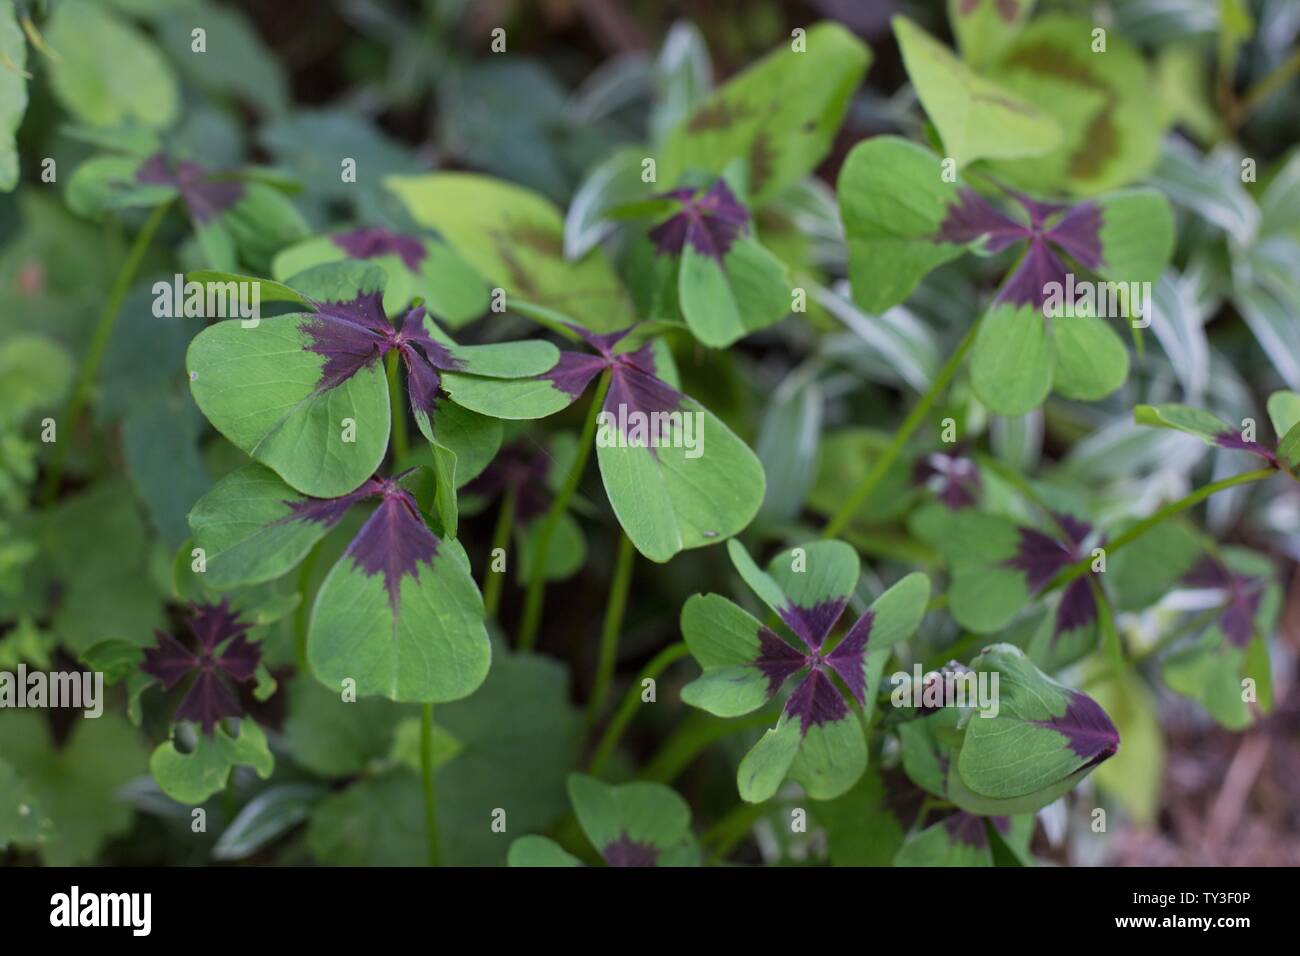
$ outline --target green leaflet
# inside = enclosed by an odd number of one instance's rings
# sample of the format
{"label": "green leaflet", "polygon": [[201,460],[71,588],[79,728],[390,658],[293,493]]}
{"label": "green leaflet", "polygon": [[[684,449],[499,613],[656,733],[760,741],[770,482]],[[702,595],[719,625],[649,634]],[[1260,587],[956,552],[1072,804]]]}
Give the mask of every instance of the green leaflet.
{"label": "green leaflet", "polygon": [[1047,191],[1063,188],[1075,194],[1094,194],[1130,183],[1147,173],[1157,161],[1163,126],[1157,97],[1150,95],[1152,85],[1144,59],[1114,30],[1105,31],[1105,52],[1094,51],[1096,24],[1089,20],[1061,15],[1048,15],[1035,19],[1007,46],[986,73],[994,81],[1053,120],[1062,134],[1052,150],[1029,159],[995,164],[998,171],[1023,188]]}
{"label": "green leaflet", "polygon": [[1275,435],[1282,438],[1288,435],[1300,420],[1300,394],[1287,390],[1281,390],[1272,393],[1267,400],[1267,408]]}
{"label": "green leaflet", "polygon": [[878,136],[857,144],[847,157],[839,175],[837,192],[849,250],[849,272],[855,301],[869,312],[878,313],[907,299],[923,277],[933,269],[963,253],[970,245],[934,241],[949,208],[957,202],[961,183],[946,181],[940,159],[923,146],[892,136]]}
{"label": "green leaflet", "polygon": [[773,797],[786,777],[800,747],[800,721],[796,718],[792,719],[783,711],[775,728],[768,729],[742,760],[737,771],[737,786],[741,799],[750,803],[761,803]]}
{"label": "green leaflet", "polygon": [[721,349],[751,333],[777,322],[791,310],[791,282],[785,266],[752,236],[740,236],[734,241],[721,261],[699,252],[689,243],[683,248],[678,276],[680,309],[693,334],[705,345]]}
{"label": "green leaflet", "polygon": [[[186,354],[192,392],[199,407],[218,430],[255,459],[273,469],[293,487],[315,497],[337,497],[356,488],[377,469],[388,448],[391,404],[378,347],[360,331],[337,318],[324,324],[310,313],[266,318],[252,325],[241,320],[218,322],[196,336]],[[366,295],[383,294],[385,275],[378,267],[353,260],[316,266],[294,277],[289,284],[261,283],[281,303],[303,298],[329,309],[363,309]],[[535,341],[464,347],[457,344],[426,315],[421,331],[447,352],[447,360],[471,374],[492,379],[535,375],[553,366],[559,351],[547,342]],[[459,415],[449,427],[448,451],[461,444],[477,455],[493,441],[492,426]],[[353,362],[358,368],[337,385],[325,373],[329,355],[356,355],[358,335],[374,352]],[[439,426],[416,408],[417,425],[432,443]]]}
{"label": "green leaflet", "polygon": [[[719,175],[735,160],[744,161],[749,195],[758,207],[812,170],[826,154],[851,98],[871,59],[870,51],[838,23],[817,23],[787,48],[775,51],[714,92],[673,129],[663,147],[658,179],[672,184],[680,181],[684,172],[692,169]],[[804,50],[796,48],[802,38]]]}
{"label": "green leaflet", "polygon": [[1036,4],[1035,0],[947,0],[947,14],[963,58],[972,67],[982,69],[1019,34]]}
{"label": "green leaflet", "polygon": [[1127,379],[1129,364],[1128,352],[1119,336],[1105,320],[1092,316],[1052,319],[1050,325],[1055,361],[1052,383],[1054,391],[1068,398],[1084,401],[1097,401],[1120,388]]}
{"label": "green leaflet", "polygon": [[8,336],[0,348],[0,406],[4,416],[13,421],[22,422],[28,415],[41,409],[54,408],[64,400],[72,384],[74,369],[71,358],[64,348],[46,336],[32,333],[19,333]]}
{"label": "green leaflet", "polygon": [[0,757],[0,851],[12,846],[25,847],[39,847],[54,831],[53,823],[46,814],[43,807],[11,765]]}
{"label": "green leaflet", "polygon": [[[986,819],[960,816],[937,822],[916,833],[909,835],[892,861],[894,866],[947,867],[990,867],[995,865],[994,856],[985,827],[991,824]],[[1024,815],[1012,819],[1009,823],[1011,832],[1004,837],[1016,845],[1012,852],[1027,853],[1028,844],[1034,828],[1033,816]],[[962,821],[960,826],[952,824],[953,819]]]}
{"label": "green leaflet", "polygon": [[724,597],[713,594],[702,595],[696,594],[687,600],[681,612],[681,632],[691,653],[704,673],[682,689],[681,695],[684,702],[720,717],[736,717],[752,712],[764,704],[770,697],[767,678],[756,665],[760,650],[759,633],[763,625],[742,609]]}
{"label": "green leaflet", "polygon": [[49,63],[52,91],[64,107],[78,119],[95,126],[115,126],[132,119],[154,128],[166,128],[176,119],[180,100],[177,81],[171,67],[148,37],[103,6],[81,0],[69,0],[56,6],[46,29],[47,44],[58,52],[58,59]]}
{"label": "green leaflet", "polygon": [[67,201],[70,209],[82,216],[99,217],[113,210],[138,207],[152,207],[175,198],[178,193],[174,187],[166,184],[142,184],[135,179],[143,158],[112,155],[93,157],[79,165],[73,173],[67,188]]}
{"label": "green leaflet", "polygon": [[[681,691],[683,701],[721,717],[741,716],[765,704],[791,676],[800,675],[775,728],[767,731],[742,761],[737,775],[738,792],[747,802],[762,802],[773,797],[787,775],[800,782],[813,800],[831,800],[850,790],[867,766],[867,747],[855,702],[870,715],[890,647],[914,632],[926,611],[930,589],[928,577],[918,573],[909,575],[882,594],[842,639],[828,638],[857,582],[859,567],[856,551],[841,541],[818,541],[778,554],[762,572],[739,543],[731,541],[727,547],[742,578],[800,639],[798,645],[784,640],[733,603],[717,595],[695,595],[684,606],[680,625],[688,647],[704,673]],[[854,700],[845,701],[832,673],[845,683]]]}
{"label": "green leaflet", "polygon": [[1102,226],[1100,231],[1102,262],[1096,271],[1101,278],[1115,282],[1157,282],[1173,253],[1175,241],[1175,225],[1169,201],[1158,191],[1150,188],[1121,190],[1089,200],[1101,212]]}
{"label": "green leaflet", "polygon": [[860,778],[868,763],[868,753],[862,725],[855,713],[851,712],[845,718],[816,725],[808,728],[789,767],[788,774],[803,786],[809,797],[815,800],[831,799],[844,793]]}
{"label": "green leaflet", "polygon": [[500,380],[452,372],[443,374],[443,387],[456,403],[483,415],[509,420],[530,420],[548,417],[571,405],[578,398],[554,386],[551,381],[543,377]]}
{"label": "green leaflet", "polygon": [[[583,567],[587,554],[586,540],[581,527],[572,514],[565,512],[558,516],[547,551],[547,562],[541,573],[547,581],[563,580],[573,576]],[[516,528],[516,538],[519,551],[515,566],[521,584],[526,585],[530,577],[537,541],[541,533],[543,522],[539,520],[526,526]]]}
{"label": "green leaflet", "polygon": [[16,17],[13,3],[0,4],[0,190],[7,192],[12,190],[17,183],[19,170],[15,136],[25,114],[28,101],[26,66],[27,58],[26,43]]}
{"label": "green leaflet", "polygon": [[[490,675],[478,691],[466,699],[435,708],[436,723],[462,744],[460,751],[437,770],[439,834],[444,863],[451,866],[499,865],[505,861],[510,837],[491,830],[494,810],[505,810],[509,833],[544,830],[568,811],[564,776],[580,757],[581,716],[571,706],[567,669],[551,658],[510,652],[508,648],[497,646]],[[426,856],[421,784],[418,775],[401,766],[395,770],[370,774],[326,799],[308,827],[307,843],[319,861],[331,865],[425,865]],[[368,735],[367,754],[388,745],[378,725]],[[336,704],[344,712],[367,702]]]}
{"label": "green leaflet", "polygon": [[989,717],[973,714],[968,717],[960,753],[949,770],[948,787],[951,799],[964,809],[980,814],[1029,812],[1052,801],[1119,749],[1119,735],[1101,708],[1084,694],[1064,688],[1039,671],[1019,649],[1003,643],[989,647],[973,662],[977,674],[999,677],[997,715]]}
{"label": "green leaflet", "polygon": [[388,447],[390,420],[388,392],[382,366],[377,362],[365,366],[340,385],[318,392],[324,356],[304,350],[311,340],[300,330],[300,318],[287,316],[261,320],[255,328],[244,328],[238,319],[216,323],[197,335],[187,351],[186,364],[195,401],[214,427],[254,459],[270,467],[295,488],[317,497],[336,497],[352,490],[377,469]]}
{"label": "green leaflet", "polygon": [[224,727],[218,725],[211,736],[198,734],[190,752],[181,753],[172,740],[165,741],[154,751],[149,761],[150,772],[164,793],[181,803],[196,805],[205,802],[209,797],[225,788],[231,771],[237,765],[251,766],[262,779],[268,778],[273,770],[275,762],[262,729],[250,717],[240,720],[237,736],[231,736]]}
{"label": "green leaflet", "polygon": [[860,574],[859,558],[852,547],[840,541],[817,541],[784,551],[771,559],[766,572],[760,570],[739,541],[728,541],[728,554],[745,583],[777,614],[792,607],[810,608],[824,601],[845,600],[852,594]]}
{"label": "green leaflet", "polygon": [[[602,442],[598,432],[597,457],[604,486],[615,515],[638,551],[655,562],[666,562],[680,551],[715,544],[740,532],[751,522],[762,502],[765,484],[763,469],[754,453],[719,419],[691,398],[683,396],[680,402],[681,415],[669,430],[668,441],[654,448],[632,445],[624,447]],[[685,447],[687,416],[693,416],[691,423],[696,450]]]}
{"label": "green leaflet", "polygon": [[527,835],[513,841],[508,852],[507,864],[512,867],[574,867],[582,865],[579,859],[566,851],[553,841],[546,837],[535,835]]}
{"label": "green leaflet", "polygon": [[574,773],[568,777],[567,788],[578,821],[589,840],[606,861],[612,865],[638,865],[653,858],[652,865],[667,867],[698,865],[699,848],[690,830],[691,813],[688,804],[671,788],[658,783],[635,782],[618,786],[609,786],[589,776]]}
{"label": "green leaflet", "polygon": [[[488,308],[490,291],[482,277],[446,243],[418,238],[424,256],[413,271],[396,252],[367,256],[367,261],[384,270],[387,278],[384,296],[384,309],[390,316],[398,314],[416,298],[422,299],[432,315],[454,329],[463,326],[484,313]],[[339,236],[317,236],[283,249],[274,257],[271,270],[273,276],[282,281],[315,265],[347,259],[348,255],[339,244]]]}
{"label": "green leaflet", "polygon": [[439,173],[417,176],[391,176],[385,181],[388,188],[403,202],[419,225],[437,230],[478,273],[512,295],[564,312],[594,331],[610,331],[626,327],[634,321],[630,301],[602,252],[595,248],[575,263],[564,259],[564,227],[561,213],[545,198],[530,190],[488,177],[463,173]]}
{"label": "green leaflet", "polygon": [[268,468],[251,463],[227,475],[196,503],[188,516],[195,546],[203,549],[206,565],[203,583],[216,590],[271,580],[284,574],[299,563],[329,529],[321,522],[305,520],[287,520],[294,514],[293,505],[306,503],[306,497],[296,493]]}
{"label": "green leaflet", "polygon": [[852,788],[836,799],[817,803],[808,809],[827,832],[831,863],[836,866],[888,866],[904,839],[904,831],[888,800],[888,788],[876,765],[871,765]]}
{"label": "green leaflet", "polygon": [[1050,115],[1018,97],[1015,93],[975,73],[949,50],[905,17],[896,16],[892,23],[908,74],[921,102],[943,141],[945,151],[960,168],[980,159],[1005,159],[1042,156],[1057,148],[1061,140],[1061,131]]}
{"label": "green leaflet", "polygon": [[329,688],[353,687],[358,697],[378,695],[405,702],[448,702],[468,696],[483,682],[490,664],[491,651],[485,627],[483,602],[459,544],[443,540],[431,560],[417,562],[414,575],[400,575],[395,602],[382,574],[368,573],[349,549],[323,581],[313,606],[308,635],[308,657],[314,674]]}
{"label": "green leaflet", "polygon": [[52,866],[84,865],[95,861],[104,842],[129,830],[134,814],[119,795],[119,789],[146,770],[146,752],[133,728],[117,714],[107,713],[96,719],[76,719],[70,738],[56,749],[43,714],[33,711],[14,711],[0,719],[0,751],[33,800],[33,816],[39,807],[54,828],[41,827],[39,848],[45,864]]}
{"label": "green leaflet", "polygon": [[1134,407],[1134,418],[1137,423],[1153,427],[1167,428],[1185,432],[1201,438],[1208,444],[1214,445],[1216,436],[1226,433],[1234,433],[1235,429],[1211,413],[1199,409],[1177,404],[1163,404],[1158,406],[1138,405]]}
{"label": "green leaflet", "polygon": [[1258,597],[1251,623],[1251,635],[1243,646],[1235,644],[1225,634],[1222,615],[1203,633],[1189,643],[1179,647],[1162,662],[1162,678],[1172,690],[1201,704],[1219,724],[1233,730],[1242,730],[1254,724],[1256,708],[1263,715],[1272,711],[1273,699],[1269,637],[1274,631],[1282,601],[1281,590],[1275,578],[1275,569],[1268,559],[1244,548],[1224,548],[1221,559],[1228,570],[1247,579],[1247,593],[1257,593]]}
{"label": "green leaflet", "polygon": [[164,625],[162,589],[152,572],[148,530],[137,509],[130,487],[122,480],[108,480],[59,502],[55,508],[41,513],[36,536],[41,548],[41,568],[61,584],[61,596],[50,626],[60,643],[77,654],[106,639],[117,638],[147,644],[154,629]]}
{"label": "green leaflet", "polygon": [[1049,334],[1043,315],[1028,304],[1017,308],[1008,303],[992,306],[983,319],[971,353],[970,370],[972,385],[982,402],[993,412],[1004,415],[1024,414],[1042,404],[1051,388],[1056,355],[1054,336]]}
{"label": "green leaflet", "polygon": [[342,693],[333,693],[305,675],[299,675],[288,686],[288,716],[284,728],[285,737],[294,761],[320,776],[333,778],[361,775],[371,764],[383,761],[392,752],[397,726],[410,709],[383,698],[345,700]]}
{"label": "green leaflet", "polygon": [[949,592],[952,615],[962,626],[981,634],[999,631],[1024,605],[1030,597],[1024,573],[1005,564],[1016,554],[1019,540],[1016,526],[1004,517],[967,510],[946,514],[942,538],[938,543],[949,563],[952,576]]}

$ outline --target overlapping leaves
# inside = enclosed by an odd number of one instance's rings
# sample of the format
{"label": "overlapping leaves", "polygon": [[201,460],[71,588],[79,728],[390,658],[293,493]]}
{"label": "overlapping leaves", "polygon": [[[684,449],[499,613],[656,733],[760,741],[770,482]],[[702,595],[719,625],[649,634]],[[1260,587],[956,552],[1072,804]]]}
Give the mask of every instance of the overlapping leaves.
{"label": "overlapping leaves", "polygon": [[[270,467],[301,493],[334,498],[351,492],[375,472],[388,449],[391,398],[381,359],[396,350],[406,371],[409,404],[422,433],[437,446],[440,375],[451,368],[471,377],[509,378],[533,375],[553,367],[559,354],[553,345],[539,341],[463,347],[452,341],[418,305],[391,321],[384,309],[385,273],[366,262],[349,261],[316,266],[293,278],[288,285],[260,281],[261,300],[281,303],[290,313],[263,319],[252,327],[235,320],[216,323],[195,337],[186,356],[194,399],[215,428],[252,457]],[[211,281],[259,282],[230,276],[203,276]],[[440,471],[446,485],[447,469],[454,471],[454,454]]]}
{"label": "overlapping leaves", "polygon": [[720,595],[695,595],[683,607],[681,627],[686,643],[703,670],[702,676],[682,690],[685,702],[725,718],[752,712],[771,700],[794,675],[801,675],[778,720],[742,761],[737,780],[741,798],[759,803],[772,797],[788,774],[800,782],[814,799],[832,799],[856,783],[867,764],[867,749],[856,709],[874,696],[888,649],[914,632],[925,611],[931,586],[924,574],[910,574],[881,595],[838,641],[830,638],[856,587],[859,574],[857,553],[839,541],[815,542],[775,556],[765,572],[757,567],[742,546],[733,541],[727,547],[739,574],[780,619],[792,638],[784,637]]}

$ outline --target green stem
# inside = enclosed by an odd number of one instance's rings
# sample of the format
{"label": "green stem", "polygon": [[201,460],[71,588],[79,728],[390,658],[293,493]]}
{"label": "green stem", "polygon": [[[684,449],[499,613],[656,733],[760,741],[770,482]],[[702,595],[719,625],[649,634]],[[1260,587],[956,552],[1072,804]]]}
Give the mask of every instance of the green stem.
{"label": "green stem", "polygon": [[751,830],[756,821],[772,809],[768,803],[753,804],[749,803],[741,803],[732,809],[705,832],[700,838],[701,845],[712,852],[713,856],[719,860],[724,860],[734,848]]}
{"label": "green stem", "polygon": [[298,668],[301,673],[307,673],[309,668],[307,656],[307,639],[309,612],[308,591],[310,580],[318,555],[320,545],[319,541],[308,553],[299,567],[298,582],[297,587],[300,599],[294,611],[293,627],[295,655]]}
{"label": "green stem", "polygon": [[643,684],[647,680],[656,680],[668,667],[688,654],[688,647],[680,641],[660,651],[646,666],[625,696],[614,716],[608,724],[589,764],[588,774],[599,777],[622,735],[635,713],[640,702]]}
{"label": "green stem", "polygon": [[660,751],[640,775],[641,779],[669,784],[711,744],[734,733],[751,728],[775,726],[781,714],[777,710],[765,709],[742,719],[725,721],[702,713],[697,719],[686,721],[665,743]]}
{"label": "green stem", "polygon": [[422,704],[422,714],[420,740],[421,773],[423,786],[429,865],[435,867],[439,866],[439,845],[437,825],[435,780],[435,772],[433,760],[433,704]]}
{"label": "green stem", "polygon": [[485,609],[487,618],[492,619],[497,617],[500,597],[507,570],[496,571],[492,566],[496,559],[498,551],[505,553],[509,543],[514,521],[518,491],[514,483],[507,483],[494,530],[483,592]]}
{"label": "green stem", "polygon": [[388,389],[390,400],[393,444],[395,464],[400,464],[406,458],[409,448],[407,425],[405,414],[406,407],[405,396],[401,388],[397,350],[391,350],[386,357],[386,368]]}
{"label": "green stem", "polygon": [[42,495],[45,504],[53,501],[56,495],[64,466],[67,446],[75,432],[78,420],[85,405],[124,300],[141,262],[158,228],[170,206],[170,201],[154,208],[132,245],[116,277],[98,320],[63,417],[64,441],[56,441],[50,468],[46,475]]}
{"label": "green stem", "polygon": [[[1219,605],[1207,609],[1200,614],[1188,620],[1183,626],[1172,629],[1147,648],[1133,655],[1129,660],[1135,667],[1152,657],[1186,635],[1200,630],[1221,615],[1226,605]],[[1080,689],[1086,690],[1092,687],[1108,682],[1116,676],[1117,671],[1112,667],[1095,673],[1082,683]]]}
{"label": "green stem", "polygon": [[824,538],[834,537],[856,514],[882,480],[910,438],[925,419],[930,410],[952,380],[966,354],[974,343],[980,324],[978,320],[971,326],[950,358],[940,370],[925,393],[900,426],[891,441],[855,490],[832,517],[822,532]]}
{"label": "green stem", "polygon": [[545,584],[544,573],[552,537],[560,516],[566,512],[569,503],[581,480],[594,442],[597,419],[609,387],[611,372],[607,369],[602,374],[590,405],[576,449],[575,457],[565,482],[545,516],[538,538],[528,575],[528,582],[517,645],[520,651],[531,651],[536,643],[541,616]]}
{"label": "green stem", "polygon": [[1110,659],[1111,667],[1117,675],[1125,669],[1125,654],[1123,644],[1115,623],[1113,610],[1105,592],[1095,577],[1089,577],[1088,582],[1098,610],[1099,625],[1102,633],[1104,647]]}
{"label": "green stem", "polygon": [[[1208,484],[1165,506],[1133,525],[1117,536],[1105,546],[1107,559],[1169,518],[1192,507],[1216,493],[1235,486],[1265,479],[1277,473],[1272,467],[1243,473]],[[1044,593],[1066,585],[1088,571],[1094,558],[1090,555],[1063,569],[1044,589]]]}
{"label": "green stem", "polygon": [[631,581],[635,552],[629,537],[620,531],[616,563],[610,587],[600,639],[597,667],[586,719],[588,728],[594,727],[603,711],[616,665],[617,647]]}

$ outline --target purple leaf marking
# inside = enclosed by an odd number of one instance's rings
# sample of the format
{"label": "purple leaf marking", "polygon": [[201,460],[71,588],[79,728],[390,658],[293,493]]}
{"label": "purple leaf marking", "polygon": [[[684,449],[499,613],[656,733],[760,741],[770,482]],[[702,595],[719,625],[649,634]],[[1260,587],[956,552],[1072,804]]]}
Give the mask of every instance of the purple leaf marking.
{"label": "purple leaf marking", "polygon": [[981,481],[975,463],[957,450],[951,455],[941,452],[926,454],[917,459],[913,467],[912,480],[915,485],[923,485],[935,491],[939,500],[950,510],[957,511],[974,505],[981,487]]}
{"label": "purple leaf marking", "polygon": [[423,306],[408,310],[395,326],[386,315],[380,291],[358,293],[354,299],[338,302],[314,302],[314,310],[297,328],[310,340],[304,349],[326,357],[316,387],[318,393],[341,385],[363,368],[373,364],[393,349],[397,349],[406,368],[409,402],[413,411],[432,417],[441,383],[437,370],[459,371],[465,364],[455,357],[447,346],[433,338],[424,324],[426,311]]}
{"label": "purple leaf marking", "polygon": [[1019,570],[1026,574],[1028,590],[1036,592],[1055,576],[1059,571],[1077,560],[1072,549],[1048,536],[1033,529],[1018,527],[1019,541],[1017,553],[1004,564]]}
{"label": "purple leaf marking", "polygon": [[511,487],[515,490],[515,518],[522,525],[527,525],[545,513],[549,508],[552,496],[546,482],[550,466],[550,458],[545,452],[521,438],[506,445],[480,475],[466,485],[463,490],[467,494],[491,499]]}
{"label": "purple leaf marking", "polygon": [[613,867],[652,867],[656,865],[660,852],[653,844],[632,840],[625,829],[617,839],[607,844],[601,852],[606,864]]}
{"label": "purple leaf marking", "polygon": [[833,682],[820,666],[815,666],[796,688],[787,702],[785,710],[790,716],[799,718],[801,734],[806,735],[811,727],[843,719],[848,715],[848,708],[842,695]]}
{"label": "purple leaf marking", "polygon": [[1060,283],[1063,287],[1066,280],[1067,270],[1063,263],[1039,236],[1031,240],[1029,248],[1022,262],[1012,275],[1006,279],[994,302],[1006,303],[1016,307],[1028,305],[1041,313],[1048,294],[1045,288],[1051,283]]}
{"label": "purple leaf marking", "polygon": [[963,244],[974,242],[985,237],[985,250],[993,254],[1002,251],[1032,234],[1026,227],[1010,219],[972,190],[964,189],[959,195],[957,203],[949,207],[934,240],[940,242]]}
{"label": "purple leaf marking", "polygon": [[1101,707],[1089,697],[1076,691],[1068,690],[1068,707],[1063,715],[1044,721],[1032,721],[1034,725],[1059,732],[1066,737],[1068,746],[1078,756],[1086,761],[1085,767],[1095,766],[1112,756],[1118,751],[1120,740],[1118,732]]}
{"label": "purple leaf marking", "polygon": [[388,254],[397,254],[407,269],[416,273],[428,253],[423,242],[419,237],[400,233],[381,227],[364,227],[333,236],[331,242],[353,259],[369,259]]}
{"label": "purple leaf marking", "polygon": [[690,190],[676,190],[661,197],[674,199],[681,204],[681,210],[649,232],[649,237],[655,245],[658,254],[680,255],[687,244],[701,254],[721,262],[737,237],[745,228],[749,220],[749,213],[738,201],[723,179],[718,181],[701,196]]}
{"label": "purple leaf marking", "polygon": [[149,185],[166,185],[177,189],[191,218],[200,225],[204,225],[244,197],[244,185],[236,180],[213,179],[203,167],[191,161],[182,161],[172,168],[163,154],[157,153],[148,158],[136,173],[137,182]]}
{"label": "purple leaf marking", "polygon": [[295,520],[311,521],[323,525],[326,529],[331,528],[339,522],[354,503],[382,492],[383,485],[380,479],[370,478],[354,491],[338,498],[326,499],[308,497],[285,502],[291,510],[289,514],[278,520],[277,524]]}
{"label": "purple leaf marking", "polygon": [[[972,190],[963,188],[954,204],[950,205],[933,241],[966,244],[983,239],[985,252],[998,253],[1023,240],[1028,242],[1026,253],[1019,265],[1005,280],[994,302],[1018,307],[1029,305],[1040,312],[1047,297],[1046,286],[1050,283],[1065,283],[1067,268],[1056,252],[1064,252],[1085,268],[1095,271],[1104,266],[1101,244],[1102,211],[1095,203],[1085,202],[1072,206],[1035,200],[1017,191],[1007,190],[1025,212],[1029,220],[1028,225],[1012,220]],[[1050,228],[1047,223],[1063,211],[1062,216]]]}
{"label": "purple leaf marking", "polygon": [[[984,818],[964,811],[957,811],[941,821],[953,842],[979,849],[987,848],[988,842],[987,834],[984,824]],[[1010,817],[995,816],[989,818],[1000,834],[1010,833]]]}
{"label": "purple leaf marking", "polygon": [[760,652],[755,664],[768,680],[768,694],[769,698],[775,694],[789,677],[807,664],[806,655],[793,647],[767,627],[762,627],[759,632]]}
{"label": "purple leaf marking", "polygon": [[859,703],[865,703],[866,689],[866,675],[863,667],[867,647],[874,620],[874,612],[869,609],[857,620],[840,643],[827,655],[826,660],[841,678]]}
{"label": "purple leaf marking", "polygon": [[1054,626],[1053,641],[1063,633],[1075,630],[1091,624],[1097,617],[1097,609],[1094,596],[1087,575],[1072,581],[1066,588],[1057,609]]}
{"label": "purple leaf marking", "polygon": [[[192,672],[196,676],[175,715],[175,719],[197,721],[205,734],[211,735],[217,722],[223,718],[242,716],[244,712],[233,685],[251,681],[261,659],[260,645],[246,640],[247,627],[224,599],[219,605],[196,605],[189,627],[195,639],[197,653],[188,649],[172,636],[156,630],[157,646],[145,648],[141,670],[159,680],[167,691]],[[215,652],[223,642],[227,646],[219,656]]]}
{"label": "purple leaf marking", "polygon": [[393,613],[398,613],[401,580],[404,576],[417,577],[420,562],[431,566],[438,552],[439,542],[421,518],[414,498],[394,480],[388,480],[382,487],[383,500],[352,541],[345,553],[352,558],[354,564],[367,578],[381,573]]}
{"label": "purple leaf marking", "polygon": [[807,609],[793,604],[777,610],[781,619],[813,650],[819,649],[841,615],[847,603],[847,598],[827,599]]}
{"label": "purple leaf marking", "polygon": [[1198,588],[1225,590],[1227,600],[1218,622],[1227,640],[1235,647],[1245,647],[1250,641],[1254,633],[1254,619],[1262,599],[1265,582],[1236,573],[1210,556],[1205,556],[1182,578],[1188,585]]}
{"label": "purple leaf marking", "polygon": [[1277,467],[1277,459],[1275,453],[1256,442],[1244,440],[1237,431],[1228,429],[1213,436],[1213,440],[1218,446],[1229,449],[1245,451],[1256,455],[1268,462],[1272,467]]}
{"label": "purple leaf marking", "polygon": [[574,398],[580,396],[595,377],[610,364],[604,357],[569,351],[562,351],[558,362],[550,371],[543,373],[540,377],[551,382],[555,388]]}
{"label": "purple leaf marking", "polygon": [[1100,234],[1103,219],[1101,209],[1094,203],[1084,202],[1070,208],[1057,224],[1046,233],[1046,238],[1086,268],[1095,271],[1104,265]]}

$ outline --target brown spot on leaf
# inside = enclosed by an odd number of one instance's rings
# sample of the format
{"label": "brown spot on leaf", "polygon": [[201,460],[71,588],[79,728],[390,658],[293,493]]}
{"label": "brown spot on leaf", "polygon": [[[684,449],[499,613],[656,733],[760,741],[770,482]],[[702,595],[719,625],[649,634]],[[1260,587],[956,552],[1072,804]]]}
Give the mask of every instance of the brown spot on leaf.
{"label": "brown spot on leaf", "polygon": [[728,128],[746,116],[748,112],[741,104],[732,105],[724,100],[713,104],[707,104],[696,111],[687,124],[687,131],[693,133],[723,130]]}
{"label": "brown spot on leaf", "polygon": [[1069,172],[1075,178],[1087,180],[1098,176],[1108,160],[1115,156],[1119,148],[1119,137],[1113,115],[1117,105],[1117,95],[1100,79],[1071,57],[1068,51],[1044,42],[1018,49],[1006,60],[1007,65],[1020,68],[1039,75],[1058,78],[1094,91],[1102,95],[1104,103],[1084,134],[1082,145],[1069,159]]}
{"label": "brown spot on leaf", "polygon": [[545,255],[556,257],[563,256],[563,240],[560,233],[542,226],[534,225],[517,225],[511,227],[507,234],[509,240],[529,247]]}

